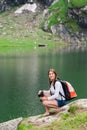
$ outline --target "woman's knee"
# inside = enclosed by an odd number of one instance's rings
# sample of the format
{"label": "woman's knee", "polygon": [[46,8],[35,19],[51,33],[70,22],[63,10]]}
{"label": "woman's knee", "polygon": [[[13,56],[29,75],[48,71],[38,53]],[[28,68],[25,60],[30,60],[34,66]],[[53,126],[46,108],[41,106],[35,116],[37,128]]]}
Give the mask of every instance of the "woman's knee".
{"label": "woman's knee", "polygon": [[46,106],[48,105],[48,101],[43,101],[43,105]]}

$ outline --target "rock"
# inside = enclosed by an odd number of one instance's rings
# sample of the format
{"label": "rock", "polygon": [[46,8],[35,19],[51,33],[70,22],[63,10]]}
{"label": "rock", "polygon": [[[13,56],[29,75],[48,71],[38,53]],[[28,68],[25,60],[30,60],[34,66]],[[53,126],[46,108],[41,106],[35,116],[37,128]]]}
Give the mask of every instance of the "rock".
{"label": "rock", "polygon": [[77,105],[83,108],[87,108],[87,99],[79,99],[77,100],[76,100],[68,104],[67,106],[76,105]]}
{"label": "rock", "polygon": [[54,0],[52,4],[52,5],[59,1],[60,0]]}
{"label": "rock", "polygon": [[43,27],[44,32],[45,31],[49,31],[48,26],[50,21],[48,21],[50,20],[46,21]]}
{"label": "rock", "polygon": [[50,14],[48,9],[45,9],[43,12],[43,16],[45,19],[49,18]]}
{"label": "rock", "polygon": [[[58,24],[60,25],[55,25],[51,26],[51,32],[56,35],[57,35],[61,38],[63,39],[61,40],[64,40],[69,43],[74,44],[80,44],[78,45],[82,44],[85,44],[87,41],[87,31],[86,30],[84,31],[79,31],[81,32],[78,31],[74,32],[67,28],[66,28],[64,24]],[[47,29],[46,27],[45,29]]]}
{"label": "rock", "polygon": [[0,123],[0,130],[17,130],[19,124],[22,120],[22,117],[15,119],[2,123]]}
{"label": "rock", "polygon": [[87,16],[82,16],[78,18],[78,24],[83,28],[87,28]]}
{"label": "rock", "polygon": [[11,10],[12,7],[10,7],[12,6],[6,3],[8,2],[4,0],[0,0],[0,12],[3,12],[7,10]]}
{"label": "rock", "polygon": [[54,35],[57,34],[57,30],[56,25],[52,25],[54,26],[51,26],[51,30]]}
{"label": "rock", "polygon": [[48,44],[44,44],[40,43],[42,44],[38,44],[38,47],[46,47],[47,45]]}
{"label": "rock", "polygon": [[87,99],[79,99],[74,101],[73,101],[62,107],[57,109],[54,109],[50,111],[50,115],[48,116],[41,115],[33,116],[29,117],[24,120],[23,121],[21,116],[21,118],[19,118],[12,120],[2,123],[0,123],[0,130],[17,130],[19,123],[22,124],[34,124],[38,126],[43,126],[47,125],[56,120],[60,120],[61,118],[61,114],[65,113],[69,113],[69,108],[72,106],[77,106],[80,112],[87,111]]}
{"label": "rock", "polygon": [[83,7],[85,8],[81,8],[82,11],[87,11],[87,6]]}
{"label": "rock", "polygon": [[3,25],[0,25],[0,28],[3,28]]}
{"label": "rock", "polygon": [[85,8],[81,8],[77,9],[79,8],[74,8],[68,9],[68,17],[71,18],[76,19],[80,27],[81,26],[83,28],[87,28],[87,6],[83,7]]}
{"label": "rock", "polygon": [[24,12],[22,11],[30,11],[35,12],[35,11],[37,7],[36,3],[32,3],[34,4],[26,4],[21,7],[14,12],[16,14],[20,14]]}
{"label": "rock", "polygon": [[74,101],[73,101],[70,103],[69,103],[66,105],[60,108],[56,109],[55,109],[52,111],[51,111],[49,116],[45,116],[41,115],[33,116],[30,117],[25,120],[22,121],[21,124],[27,124],[31,123],[36,125],[39,126],[44,126],[49,124],[53,121],[62,119],[61,118],[61,116],[59,116],[63,113],[68,113],[69,112],[69,108],[72,106],[78,106],[78,109],[85,110],[87,111],[87,99],[79,99]]}

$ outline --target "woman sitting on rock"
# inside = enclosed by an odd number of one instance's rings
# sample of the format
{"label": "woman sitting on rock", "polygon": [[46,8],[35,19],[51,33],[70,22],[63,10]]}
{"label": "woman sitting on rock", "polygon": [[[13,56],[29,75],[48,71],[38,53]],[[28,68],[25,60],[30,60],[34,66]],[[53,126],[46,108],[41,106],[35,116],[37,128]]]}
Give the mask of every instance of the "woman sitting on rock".
{"label": "woman sitting on rock", "polygon": [[44,106],[46,111],[44,115],[46,116],[50,114],[49,112],[49,108],[56,108],[64,106],[66,103],[65,98],[60,95],[61,92],[64,96],[64,94],[61,83],[57,80],[58,76],[57,78],[57,74],[55,70],[54,69],[50,69],[48,72],[48,74],[50,86],[49,90],[40,90],[38,93],[39,97],[40,95],[40,99],[42,102],[43,106]]}

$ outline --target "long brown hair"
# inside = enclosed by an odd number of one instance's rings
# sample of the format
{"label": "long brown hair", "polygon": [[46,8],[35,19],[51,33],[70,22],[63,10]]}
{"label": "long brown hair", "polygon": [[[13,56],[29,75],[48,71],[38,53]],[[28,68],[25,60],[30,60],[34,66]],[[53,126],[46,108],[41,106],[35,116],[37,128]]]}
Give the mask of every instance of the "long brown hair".
{"label": "long brown hair", "polygon": [[[58,76],[55,70],[53,69],[49,69],[48,74],[48,76],[50,71],[51,71],[55,74],[55,78],[53,82],[53,86],[54,86],[57,79],[57,75]],[[52,82],[49,78],[49,84],[51,85]]]}

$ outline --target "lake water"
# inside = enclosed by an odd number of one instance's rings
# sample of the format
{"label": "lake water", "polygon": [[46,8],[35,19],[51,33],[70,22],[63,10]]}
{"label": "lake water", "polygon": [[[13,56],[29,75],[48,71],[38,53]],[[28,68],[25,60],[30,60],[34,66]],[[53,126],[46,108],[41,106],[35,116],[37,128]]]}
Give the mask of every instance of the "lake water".
{"label": "lake water", "polygon": [[48,89],[48,78],[47,73],[50,68],[54,68],[58,73],[59,77],[65,80],[67,80],[71,82],[77,92],[78,96],[77,99],[82,98],[87,98],[87,87],[86,89],[87,83],[87,48],[85,47],[81,47],[72,46],[68,47],[63,48],[65,49],[60,49],[54,48],[53,50],[49,50],[46,48],[40,48],[39,51],[35,50],[32,54],[28,54],[27,56],[18,56],[0,57],[0,122],[3,122],[12,119],[20,117],[26,117],[39,114],[44,113],[44,109],[39,100],[37,93],[39,89]]}

